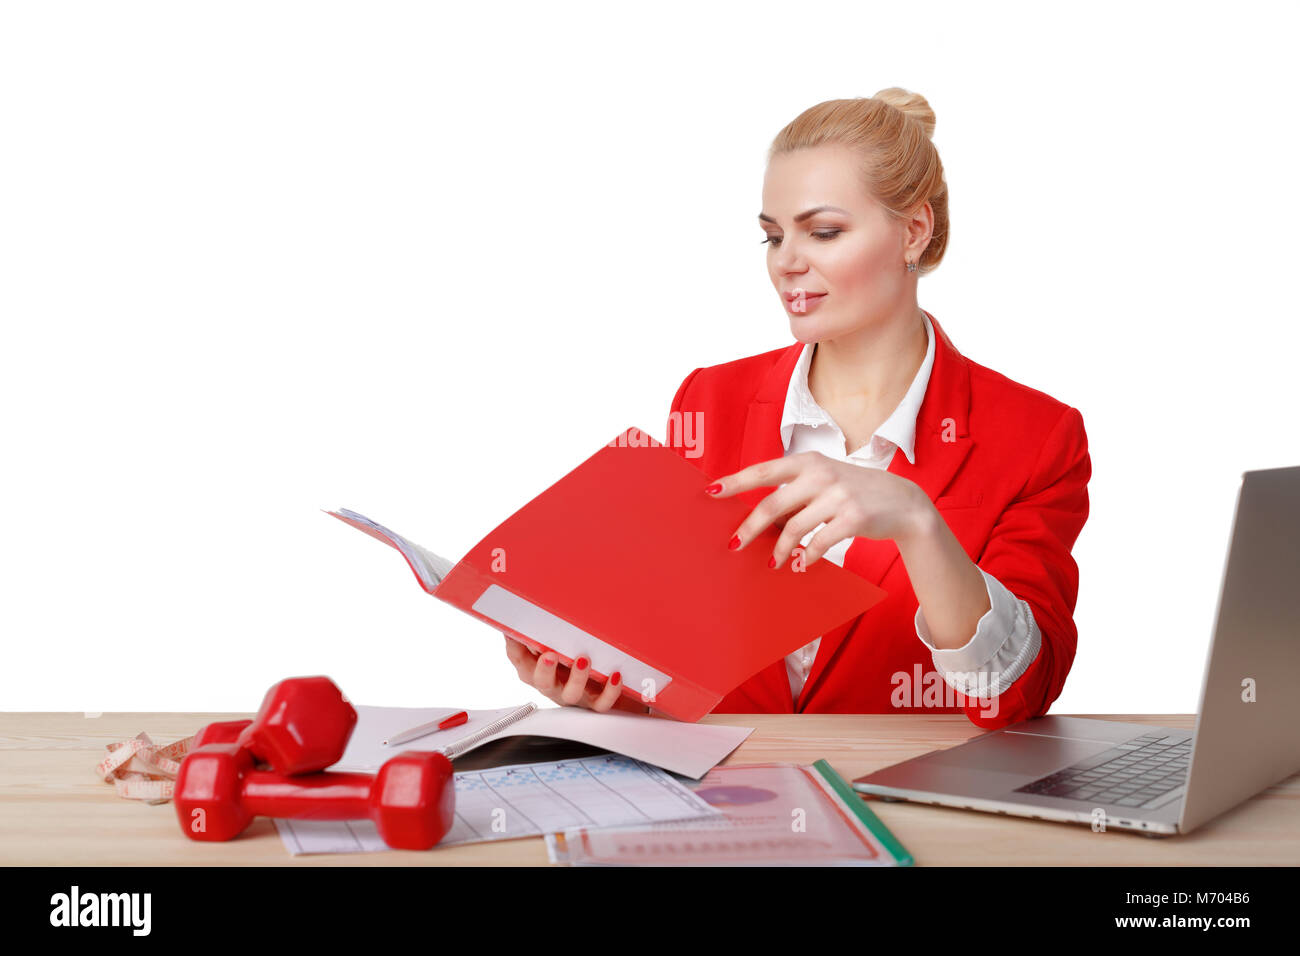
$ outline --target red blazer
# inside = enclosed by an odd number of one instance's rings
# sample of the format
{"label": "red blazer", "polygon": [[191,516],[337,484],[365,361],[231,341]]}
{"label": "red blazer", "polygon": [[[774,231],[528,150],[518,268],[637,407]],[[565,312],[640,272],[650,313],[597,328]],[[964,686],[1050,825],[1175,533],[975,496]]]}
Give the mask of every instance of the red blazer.
{"label": "red blazer", "polygon": [[[930,379],[918,416],[913,465],[897,451],[887,471],[911,480],[925,490],[972,561],[1029,604],[1041,636],[1041,649],[1026,671],[994,701],[967,698],[943,682],[913,624],[918,603],[895,541],[854,537],[843,566],[882,587],[889,595],[873,608],[823,636],[812,669],[796,704],[792,702],[784,659],[776,660],[726,696],[713,713],[966,713],[975,725],[989,729],[1044,714],[1060,693],[1074,657],[1077,634],[1073,619],[1079,573],[1070,551],[1088,516],[1091,467],[1082,417],[1076,409],[969,360],[957,351],[931,314],[936,349]],[[779,429],[790,379],[804,344],[787,347],[690,372],[678,389],[671,406],[668,443],[711,479],[784,455]],[[699,457],[673,436],[678,427],[673,416],[697,413]],[[756,489],[738,496],[754,507],[773,489]]]}

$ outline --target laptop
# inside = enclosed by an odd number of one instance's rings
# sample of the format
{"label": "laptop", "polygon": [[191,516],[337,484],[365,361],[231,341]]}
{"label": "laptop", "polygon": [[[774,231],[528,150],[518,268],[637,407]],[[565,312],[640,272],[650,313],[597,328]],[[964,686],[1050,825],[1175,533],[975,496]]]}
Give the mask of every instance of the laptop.
{"label": "laptop", "polygon": [[1189,832],[1268,787],[1300,771],[1300,466],[1244,472],[1240,483],[1194,731],[1049,714],[977,736],[961,745],[917,757],[853,780],[856,791],[885,798],[1064,822],[1093,823],[1158,836]]}

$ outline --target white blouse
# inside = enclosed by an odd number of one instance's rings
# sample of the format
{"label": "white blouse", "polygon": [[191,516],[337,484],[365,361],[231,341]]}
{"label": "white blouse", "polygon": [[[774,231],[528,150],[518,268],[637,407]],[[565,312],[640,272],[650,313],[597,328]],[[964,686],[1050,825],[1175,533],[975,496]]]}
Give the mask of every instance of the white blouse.
{"label": "white blouse", "polygon": [[[929,648],[936,670],[952,688],[974,697],[977,690],[988,696],[997,696],[1019,677],[1036,657],[1042,640],[1028,603],[1018,599],[995,578],[982,570],[992,608],[979,619],[976,632],[966,644],[956,649],[937,649],[932,643],[919,605],[914,620],[917,637]],[[914,464],[914,442],[917,417],[932,371],[935,347],[934,331],[928,316],[923,313],[928,341],[926,354],[910,387],[893,413],[881,424],[867,444],[846,456],[843,432],[813,398],[807,384],[814,345],[806,344],[791,378],[780,429],[785,456],[813,450],[839,461],[886,470],[899,449]],[[796,703],[813,665],[821,637],[786,657],[786,665],[793,699]],[[839,541],[823,557],[842,566],[852,538]],[[806,546],[824,523],[808,533],[800,543]]]}

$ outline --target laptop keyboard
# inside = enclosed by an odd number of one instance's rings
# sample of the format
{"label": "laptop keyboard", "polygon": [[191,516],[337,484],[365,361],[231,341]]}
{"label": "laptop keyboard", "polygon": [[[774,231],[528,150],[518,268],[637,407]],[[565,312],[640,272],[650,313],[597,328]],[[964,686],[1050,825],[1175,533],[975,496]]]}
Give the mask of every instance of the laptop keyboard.
{"label": "laptop keyboard", "polygon": [[1018,792],[1137,808],[1168,803],[1175,795],[1181,795],[1189,764],[1192,742],[1191,738],[1171,738],[1157,732],[1134,739],[1018,788]]}

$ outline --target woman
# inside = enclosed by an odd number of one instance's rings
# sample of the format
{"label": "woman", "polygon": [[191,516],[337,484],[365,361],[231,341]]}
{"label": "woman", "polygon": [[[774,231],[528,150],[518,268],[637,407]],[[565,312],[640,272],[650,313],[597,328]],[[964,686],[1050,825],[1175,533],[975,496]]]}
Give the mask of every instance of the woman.
{"label": "woman", "polygon": [[[821,102],[780,131],[770,149],[759,223],[766,236],[768,272],[788,314],[795,345],[691,372],[671,403],[668,444],[687,414],[704,429],[703,456],[686,458],[716,479],[707,490],[718,497],[738,496],[753,508],[728,545],[744,549],[771,525],[782,529],[769,563],[775,573],[792,573],[824,557],[878,584],[889,595],[870,610],[761,671],[725,697],[714,712],[964,713],[986,729],[1044,714],[1061,690],[1075,653],[1078,571],[1070,552],[1087,518],[1091,468],[1082,416],[1076,409],[965,358],[917,301],[917,280],[938,266],[948,238],[947,186],[931,136],[936,118],[923,97],[892,87],[872,97]],[[507,653],[522,679],[559,703],[649,712],[650,708],[622,694],[615,674],[604,687],[588,678],[589,662],[581,658],[570,669],[507,638]]]}

